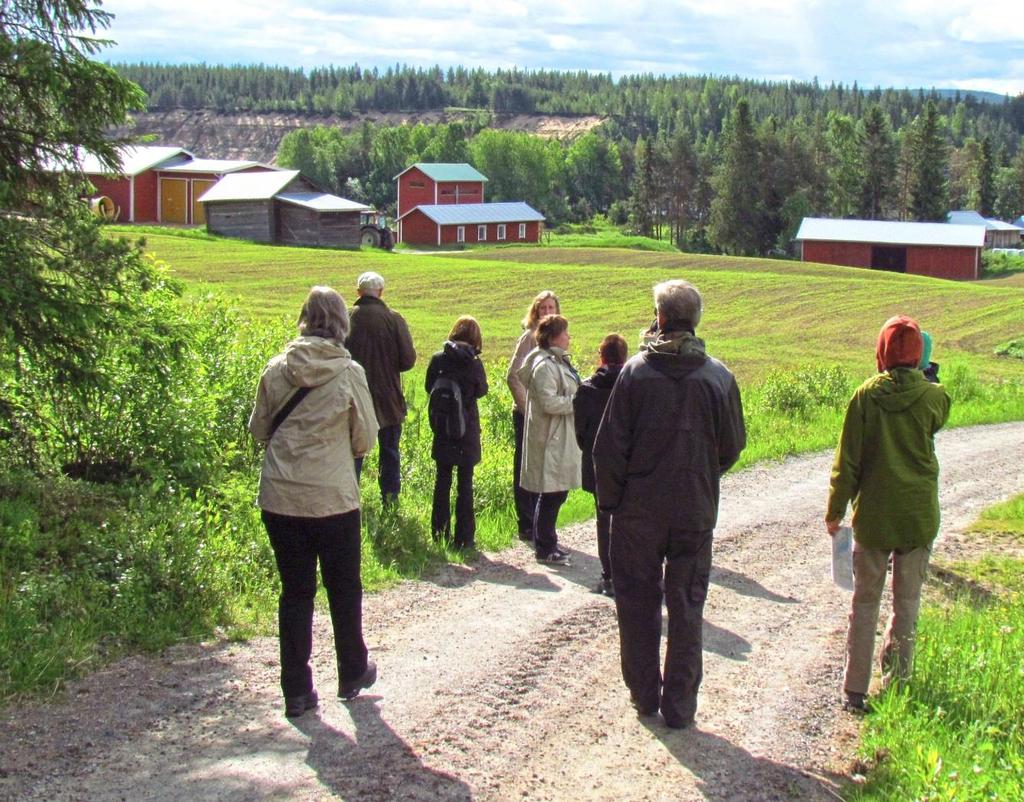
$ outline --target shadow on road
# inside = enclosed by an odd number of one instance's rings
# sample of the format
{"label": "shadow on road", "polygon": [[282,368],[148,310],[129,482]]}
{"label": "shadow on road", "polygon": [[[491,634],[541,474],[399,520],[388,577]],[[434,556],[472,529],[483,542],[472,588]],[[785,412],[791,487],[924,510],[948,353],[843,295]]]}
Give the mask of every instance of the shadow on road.
{"label": "shadow on road", "polygon": [[423,581],[429,582],[444,588],[460,588],[476,582],[505,585],[521,589],[554,592],[560,590],[559,586],[551,581],[543,572],[531,572],[505,562],[491,559],[483,553],[479,553],[464,564],[449,563],[423,577]]}
{"label": "shadow on road", "polygon": [[744,638],[722,627],[717,626],[706,619],[703,622],[703,649],[729,659],[745,662],[752,649],[751,644]]}
{"label": "shadow on road", "polygon": [[781,595],[766,588],[755,580],[743,574],[724,567],[713,566],[711,573],[711,582],[734,591],[742,595],[760,598],[770,601],[787,604],[798,603],[798,599],[792,596]]}
{"label": "shadow on road", "polygon": [[306,763],[315,772],[320,783],[342,800],[437,800],[441,802],[468,802],[473,798],[470,787],[453,776],[424,766],[411,747],[395,733],[382,718],[376,702],[370,697],[361,697],[347,706],[357,729],[353,738],[329,725],[317,716],[309,714],[293,721],[294,726],[310,739]]}
{"label": "shadow on road", "polygon": [[680,730],[669,730],[659,720],[645,719],[642,724],[656,736],[677,761],[694,775],[696,786],[706,800],[714,802],[731,802],[742,799],[756,799],[760,802],[789,802],[797,800],[833,800],[839,797],[829,782],[793,767],[764,758],[756,757],[744,749],[713,733],[695,728]]}

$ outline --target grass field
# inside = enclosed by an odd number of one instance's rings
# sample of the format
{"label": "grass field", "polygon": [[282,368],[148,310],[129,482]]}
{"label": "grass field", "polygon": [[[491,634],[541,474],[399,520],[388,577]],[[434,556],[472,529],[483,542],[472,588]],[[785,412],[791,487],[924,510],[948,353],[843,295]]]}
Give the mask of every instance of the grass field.
{"label": "grass field", "polygon": [[[585,372],[604,333],[620,331],[633,343],[652,318],[651,285],[666,278],[685,277],[702,289],[706,310],[700,333],[712,353],[727,362],[742,383],[759,382],[770,369],[792,369],[808,363],[841,364],[857,377],[872,373],[874,342],[882,321],[899,311],[916,317],[933,336],[936,360],[945,368],[964,363],[986,381],[1022,377],[1021,361],[993,356],[994,346],[1024,334],[1024,286],[1005,279],[992,282],[965,283],[857,269],[786,261],[609,249],[561,248],[480,249],[461,254],[410,254],[277,247],[176,233],[146,233],[148,248],[194,291],[216,289],[238,298],[241,307],[267,319],[294,320],[305,293],[314,282],[333,285],[351,302],[356,277],[365,270],[377,270],[389,281],[385,299],[408,319],[418,350],[426,355],[438,347],[458,313],[475,315],[483,328],[485,361],[505,362],[519,330],[519,321],[533,295],[541,289],[554,289],[571,324],[576,361]],[[135,233],[129,226],[117,230]]]}

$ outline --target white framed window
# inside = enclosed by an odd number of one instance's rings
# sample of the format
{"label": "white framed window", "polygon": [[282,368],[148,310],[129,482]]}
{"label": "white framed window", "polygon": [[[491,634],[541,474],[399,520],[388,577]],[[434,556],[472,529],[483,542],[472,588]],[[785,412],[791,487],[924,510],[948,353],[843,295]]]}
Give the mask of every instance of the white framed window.
{"label": "white framed window", "polygon": [[483,242],[487,240],[487,225],[478,225],[477,230],[477,241]]}
{"label": "white framed window", "polygon": [[520,223],[518,229],[518,239],[526,239],[526,233],[527,227],[526,223]]}
{"label": "white framed window", "polygon": [[498,224],[497,226],[496,239],[501,241],[506,239],[506,224]]}
{"label": "white framed window", "polygon": [[456,230],[456,239],[457,243],[465,243],[465,226],[458,226]]}

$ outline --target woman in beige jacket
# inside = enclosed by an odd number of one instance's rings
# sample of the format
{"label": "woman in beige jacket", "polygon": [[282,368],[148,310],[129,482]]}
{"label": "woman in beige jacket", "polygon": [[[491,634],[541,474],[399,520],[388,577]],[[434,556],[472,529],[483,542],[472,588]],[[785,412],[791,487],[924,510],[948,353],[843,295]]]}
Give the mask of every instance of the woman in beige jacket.
{"label": "woman in beige jacket", "polygon": [[340,698],[351,699],[376,680],[376,665],[369,660],[361,629],[360,524],[360,497],[353,459],[365,455],[376,439],[378,425],[363,368],[353,360],[343,344],[350,320],[342,297],[330,287],[313,287],[299,316],[299,337],[289,342],[283,353],[270,360],[261,377],[248,429],[256,441],[267,446],[260,477],[258,501],[280,573],[279,630],[282,687],[287,717],[299,716],[319,703],[310,667],[314,599],[317,587],[316,568],[319,561],[329,603],[337,655]]}
{"label": "woman in beige jacket", "polygon": [[513,396],[514,458],[513,486],[520,541],[532,541],[533,520],[537,499],[536,494],[523,489],[519,481],[522,461],[527,389],[518,374],[530,352],[536,347],[535,330],[542,317],[560,313],[559,300],[553,292],[546,290],[541,292],[534,298],[522,323],[523,331],[516,343],[505,379]]}
{"label": "woman in beige jacket", "polygon": [[523,460],[520,475],[520,483],[525,490],[538,494],[533,523],[533,537],[537,560],[545,563],[568,564],[568,555],[559,548],[555,526],[559,509],[567,498],[568,490],[581,486],[581,452],[575,438],[573,399],[580,385],[580,378],[567,356],[570,340],[567,319],[559,315],[550,315],[541,319],[536,330],[537,347],[529,353],[518,376],[527,389]]}

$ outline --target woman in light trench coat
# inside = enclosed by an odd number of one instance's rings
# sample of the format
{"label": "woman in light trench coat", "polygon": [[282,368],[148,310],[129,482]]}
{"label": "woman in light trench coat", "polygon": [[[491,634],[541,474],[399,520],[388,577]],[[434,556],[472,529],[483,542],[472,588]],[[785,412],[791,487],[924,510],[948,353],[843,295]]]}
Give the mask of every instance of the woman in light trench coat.
{"label": "woman in light trench coat", "polygon": [[527,389],[524,452],[519,482],[524,490],[539,494],[533,521],[533,537],[538,562],[564,565],[568,563],[568,555],[559,548],[555,526],[559,509],[565,501],[570,490],[581,486],[581,452],[575,439],[573,401],[581,380],[566,356],[570,341],[567,319],[559,315],[549,315],[541,319],[536,330],[537,347],[529,353],[519,373],[520,380]]}

